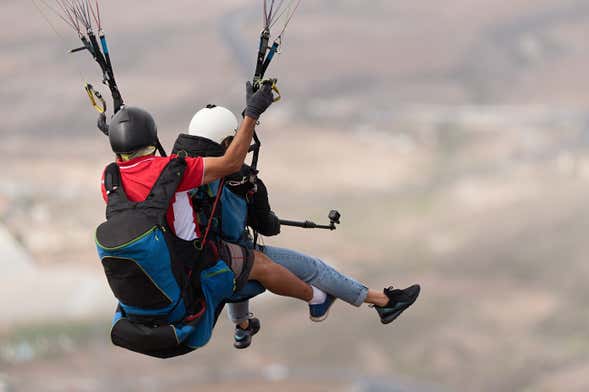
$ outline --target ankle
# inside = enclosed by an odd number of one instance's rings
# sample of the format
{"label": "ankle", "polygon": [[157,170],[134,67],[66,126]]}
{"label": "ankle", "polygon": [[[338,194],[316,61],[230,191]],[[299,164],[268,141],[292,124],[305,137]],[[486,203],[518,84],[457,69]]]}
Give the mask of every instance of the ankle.
{"label": "ankle", "polygon": [[312,295],[311,299],[307,302],[311,305],[321,304],[325,302],[327,296],[325,292],[315,287],[316,286],[311,286],[312,291]]}
{"label": "ankle", "polygon": [[385,295],[383,291],[369,290],[365,302],[373,305],[383,307],[387,305],[389,301],[389,298]]}
{"label": "ankle", "polygon": [[374,304],[377,306],[383,307],[386,306],[389,302],[389,298],[384,295],[381,298],[376,301],[377,303]]}
{"label": "ankle", "polygon": [[236,325],[236,327],[237,327],[241,329],[246,330],[249,326],[249,319],[248,319]]}

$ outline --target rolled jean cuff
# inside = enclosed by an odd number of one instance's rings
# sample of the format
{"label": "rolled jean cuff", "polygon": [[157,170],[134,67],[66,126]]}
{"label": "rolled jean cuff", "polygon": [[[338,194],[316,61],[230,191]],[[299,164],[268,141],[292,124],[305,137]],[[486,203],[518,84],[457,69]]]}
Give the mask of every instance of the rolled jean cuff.
{"label": "rolled jean cuff", "polygon": [[355,301],[351,303],[354,306],[359,307],[364,304],[368,294],[368,289],[366,286],[362,286],[358,295]]}
{"label": "rolled jean cuff", "polygon": [[233,303],[229,303],[225,306],[227,306],[227,314],[232,323],[236,325],[248,320],[250,318],[249,305],[249,301],[243,301],[245,302]]}

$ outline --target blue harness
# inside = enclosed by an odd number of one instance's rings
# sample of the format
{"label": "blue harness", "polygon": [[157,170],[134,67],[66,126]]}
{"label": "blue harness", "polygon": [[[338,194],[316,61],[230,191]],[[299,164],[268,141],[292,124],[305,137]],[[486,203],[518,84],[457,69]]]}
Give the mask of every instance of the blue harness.
{"label": "blue harness", "polygon": [[121,185],[119,169],[115,163],[108,166],[105,172],[105,186],[108,193],[107,220],[96,229],[97,250],[105,271],[108,282],[119,304],[113,320],[111,338],[114,344],[139,353],[161,358],[166,358],[184,354],[204,345],[209,341],[218,315],[225,302],[233,293],[235,275],[223,260],[219,260],[215,252],[209,251],[206,239],[204,245],[182,240],[173,235],[166,222],[166,213],[186,168],[186,162],[181,158],[175,158],[169,162],[154,185],[145,201],[137,203],[128,200]]}

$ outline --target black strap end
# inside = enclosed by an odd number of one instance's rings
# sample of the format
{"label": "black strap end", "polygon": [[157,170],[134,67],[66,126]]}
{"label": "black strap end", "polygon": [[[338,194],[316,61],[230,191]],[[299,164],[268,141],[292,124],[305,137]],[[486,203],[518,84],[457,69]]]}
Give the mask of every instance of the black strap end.
{"label": "black strap end", "polygon": [[104,177],[104,184],[107,194],[109,194],[117,189],[120,185],[121,181],[120,177],[120,173],[118,165],[114,162],[109,164],[105,170]]}

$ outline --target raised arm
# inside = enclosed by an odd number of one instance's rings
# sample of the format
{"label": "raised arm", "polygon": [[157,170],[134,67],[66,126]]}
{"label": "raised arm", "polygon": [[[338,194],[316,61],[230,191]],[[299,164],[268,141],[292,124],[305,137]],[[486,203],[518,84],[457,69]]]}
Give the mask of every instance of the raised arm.
{"label": "raised arm", "polygon": [[265,82],[260,89],[254,93],[252,85],[249,81],[246,85],[246,103],[245,116],[230,146],[222,157],[210,157],[204,158],[204,174],[203,183],[207,184],[240,170],[244,162],[252,141],[254,129],[258,118],[272,103],[274,98],[271,85]]}
{"label": "raised arm", "polygon": [[207,184],[233,173],[237,172],[243,164],[249,149],[253,137],[253,133],[257,119],[247,116],[243,120],[230,146],[222,157],[208,157],[204,158],[204,166],[205,170],[203,183]]}

